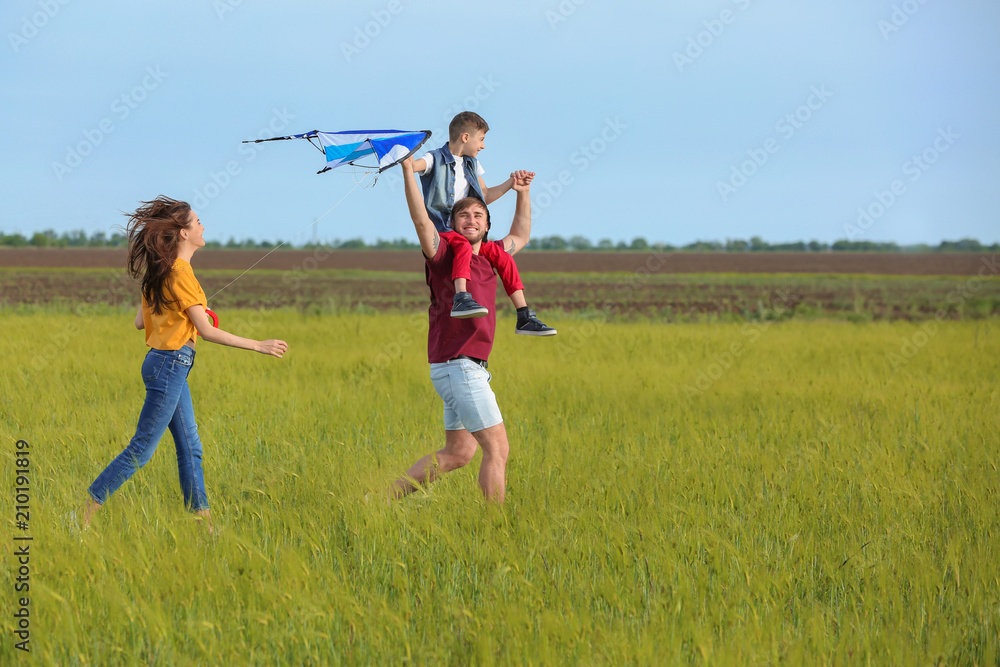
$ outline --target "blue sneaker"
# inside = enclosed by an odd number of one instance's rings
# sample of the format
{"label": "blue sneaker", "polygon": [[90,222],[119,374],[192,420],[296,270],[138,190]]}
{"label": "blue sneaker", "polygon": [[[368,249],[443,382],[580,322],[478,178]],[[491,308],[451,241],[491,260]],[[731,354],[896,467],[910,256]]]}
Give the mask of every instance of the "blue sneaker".
{"label": "blue sneaker", "polygon": [[489,310],[476,302],[469,292],[457,292],[454,297],[451,317],[463,319],[468,318],[477,318],[486,316]]}
{"label": "blue sneaker", "polygon": [[557,334],[557,330],[542,323],[536,316],[535,311],[529,309],[523,313],[519,313],[518,315],[515,333],[520,335],[549,336]]}

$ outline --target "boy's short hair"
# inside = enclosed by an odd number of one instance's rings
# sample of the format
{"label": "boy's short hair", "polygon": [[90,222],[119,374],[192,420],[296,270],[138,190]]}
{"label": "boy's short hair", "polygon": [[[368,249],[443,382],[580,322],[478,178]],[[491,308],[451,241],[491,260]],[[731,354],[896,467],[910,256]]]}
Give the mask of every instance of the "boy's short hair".
{"label": "boy's short hair", "polygon": [[463,111],[455,116],[451,121],[449,127],[449,141],[455,141],[465,132],[473,133],[473,131],[478,130],[485,132],[489,132],[489,127],[487,123],[481,116],[474,112],[470,111]]}

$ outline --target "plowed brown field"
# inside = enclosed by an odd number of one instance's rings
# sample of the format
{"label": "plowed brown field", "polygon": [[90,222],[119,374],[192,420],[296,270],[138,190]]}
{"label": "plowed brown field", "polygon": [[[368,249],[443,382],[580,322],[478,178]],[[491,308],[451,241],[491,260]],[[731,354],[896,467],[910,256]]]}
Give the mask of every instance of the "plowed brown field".
{"label": "plowed brown field", "polygon": [[[845,254],[839,253],[699,254],[534,252],[518,255],[529,301],[542,315],[557,311],[594,313],[609,316],[641,316],[672,321],[710,317],[743,319],[796,316],[876,320],[987,317],[1000,314],[1000,267],[994,257],[971,254]],[[419,251],[276,251],[248,271],[266,252],[202,250],[194,257],[195,268],[213,309],[220,312],[236,308],[295,308],[305,311],[372,310],[425,310],[429,299]],[[124,250],[0,250],[0,280],[0,306],[61,304],[65,306],[132,307],[138,302],[138,285],[124,274]],[[501,289],[496,307],[500,313],[511,308]]]}
{"label": "plowed brown field", "polygon": [[[643,267],[653,273],[671,274],[686,273],[806,273],[896,275],[935,275],[968,276],[976,273],[982,265],[983,256],[975,253],[936,253],[916,254],[894,253],[705,253],[557,252],[528,251],[517,255],[519,269],[528,273],[632,272]],[[374,270],[421,273],[424,267],[420,251],[328,251],[278,250],[268,255],[266,251],[204,249],[198,252],[195,259],[196,268],[207,269],[245,270],[259,260],[256,268],[283,270],[298,269],[305,263],[310,268]],[[126,255],[123,249],[28,249],[0,249],[0,267],[91,268],[122,268]]]}

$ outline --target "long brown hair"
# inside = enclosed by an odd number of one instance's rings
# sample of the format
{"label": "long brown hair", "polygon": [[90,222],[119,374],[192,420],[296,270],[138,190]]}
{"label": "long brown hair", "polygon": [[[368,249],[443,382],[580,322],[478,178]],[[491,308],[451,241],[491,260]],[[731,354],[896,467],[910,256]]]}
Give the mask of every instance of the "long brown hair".
{"label": "long brown hair", "polygon": [[173,302],[166,294],[166,283],[177,256],[181,229],[187,228],[190,222],[191,207],[188,203],[160,195],[156,199],[146,202],[133,213],[126,214],[129,219],[126,230],[128,241],[128,256],[127,269],[132,278],[141,278],[141,293],[155,314],[160,314],[167,305]]}

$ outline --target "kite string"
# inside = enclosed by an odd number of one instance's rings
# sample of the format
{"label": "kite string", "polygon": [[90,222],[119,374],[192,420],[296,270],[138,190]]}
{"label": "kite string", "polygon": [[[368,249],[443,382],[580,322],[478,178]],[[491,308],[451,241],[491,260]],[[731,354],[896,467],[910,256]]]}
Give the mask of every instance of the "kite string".
{"label": "kite string", "polygon": [[[366,175],[361,180],[356,182],[354,187],[329,209],[311,223],[294,234],[293,238],[315,225],[338,206],[364,182]],[[209,301],[241,278],[255,267],[267,257],[286,243],[282,241],[238,276],[208,298]]]}

